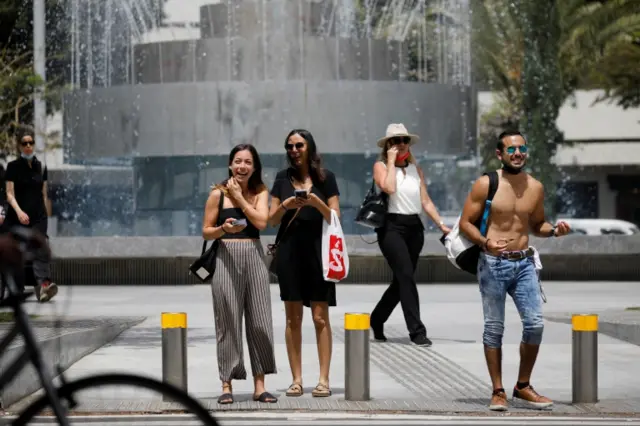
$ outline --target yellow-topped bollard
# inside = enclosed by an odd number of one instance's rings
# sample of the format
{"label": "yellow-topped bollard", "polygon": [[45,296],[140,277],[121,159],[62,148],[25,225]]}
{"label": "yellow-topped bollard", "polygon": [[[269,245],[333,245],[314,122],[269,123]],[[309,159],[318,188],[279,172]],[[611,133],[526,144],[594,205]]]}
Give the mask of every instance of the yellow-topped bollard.
{"label": "yellow-topped bollard", "polygon": [[[187,392],[188,388],[187,379],[188,375],[187,371],[187,314],[183,312],[177,313],[163,312],[161,316],[162,340],[162,360],[163,382],[171,384]],[[170,401],[172,400],[163,395],[163,401]]]}
{"label": "yellow-topped bollard", "polygon": [[572,316],[572,399],[573,403],[598,403],[598,316],[594,314],[577,314]]}
{"label": "yellow-topped bollard", "polygon": [[345,399],[351,401],[368,401],[370,398],[370,365],[369,338],[370,318],[369,314],[359,313],[346,313],[344,318],[345,338]]}

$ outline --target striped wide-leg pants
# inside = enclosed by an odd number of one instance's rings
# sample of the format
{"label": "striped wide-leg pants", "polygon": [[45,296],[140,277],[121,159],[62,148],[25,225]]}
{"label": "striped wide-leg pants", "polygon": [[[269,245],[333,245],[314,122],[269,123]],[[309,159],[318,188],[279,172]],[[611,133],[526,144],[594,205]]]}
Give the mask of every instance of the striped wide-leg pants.
{"label": "striped wide-leg pants", "polygon": [[244,364],[242,323],[244,315],[250,359],[253,376],[276,373],[276,368],[273,339],[273,331],[271,301],[269,281],[269,274],[263,259],[264,252],[260,241],[227,241],[221,239],[217,254],[216,269],[211,281],[213,300],[217,345],[217,355],[220,378],[222,382],[246,379],[246,370]]}

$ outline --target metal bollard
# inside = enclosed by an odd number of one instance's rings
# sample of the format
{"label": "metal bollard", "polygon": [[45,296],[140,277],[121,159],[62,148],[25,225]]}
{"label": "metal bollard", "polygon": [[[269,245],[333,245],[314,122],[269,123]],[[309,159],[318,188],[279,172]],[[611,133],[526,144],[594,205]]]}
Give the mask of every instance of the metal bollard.
{"label": "metal bollard", "polygon": [[[165,313],[161,314],[162,340],[162,362],[163,382],[171,384],[178,387],[186,392],[188,388],[187,381],[187,317],[186,313]],[[163,396],[163,401],[171,401],[170,397]]]}
{"label": "metal bollard", "polygon": [[368,401],[370,398],[370,363],[369,340],[370,317],[368,314],[356,313],[346,313],[344,321],[345,335],[345,400],[352,401]]}
{"label": "metal bollard", "polygon": [[573,403],[598,403],[598,315],[572,315],[572,397]]}

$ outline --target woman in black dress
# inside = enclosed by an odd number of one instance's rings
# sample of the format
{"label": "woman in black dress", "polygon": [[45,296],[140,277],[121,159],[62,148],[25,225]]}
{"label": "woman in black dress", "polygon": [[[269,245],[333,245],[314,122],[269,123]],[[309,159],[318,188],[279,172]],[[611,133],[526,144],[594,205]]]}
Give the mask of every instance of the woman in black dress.
{"label": "woman in black dress", "polygon": [[269,221],[272,226],[280,225],[277,238],[278,244],[275,269],[278,277],[281,299],[285,304],[287,325],[285,335],[288,355],[293,381],[286,393],[287,397],[303,395],[301,357],[303,305],[311,308],[316,333],[320,366],[320,380],[311,395],[318,397],[330,396],[329,373],[332,349],[332,337],[329,319],[329,306],[336,306],[336,284],[323,280],[321,249],[323,220],[330,222],[332,209],[339,215],[339,192],[334,174],[322,167],[313,137],[307,130],[293,129],[284,141],[289,167],[278,172],[271,192],[272,198]]}

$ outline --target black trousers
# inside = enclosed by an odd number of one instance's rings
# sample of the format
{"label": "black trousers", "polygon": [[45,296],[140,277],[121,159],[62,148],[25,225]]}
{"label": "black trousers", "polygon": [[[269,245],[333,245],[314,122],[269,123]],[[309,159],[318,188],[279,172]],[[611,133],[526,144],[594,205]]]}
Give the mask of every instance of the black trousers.
{"label": "black trousers", "polygon": [[393,273],[393,280],[372,312],[370,319],[373,326],[385,324],[399,302],[401,304],[407,328],[412,339],[420,335],[426,335],[426,329],[420,318],[420,307],[415,275],[418,259],[424,243],[424,227],[418,215],[389,214],[386,217],[386,222],[384,227],[377,229],[378,241],[379,246]]}
{"label": "black trousers", "polygon": [[[34,257],[33,261],[25,265],[24,276],[20,277],[16,277],[19,285],[23,284],[27,286],[31,286],[35,287],[42,284],[43,282],[51,280],[51,263],[46,250],[38,250],[34,253]],[[2,225],[6,232],[12,227],[17,226],[21,226],[35,229],[42,234],[48,239],[48,222],[47,218],[41,219],[26,226],[19,223],[17,219],[7,221]]]}

